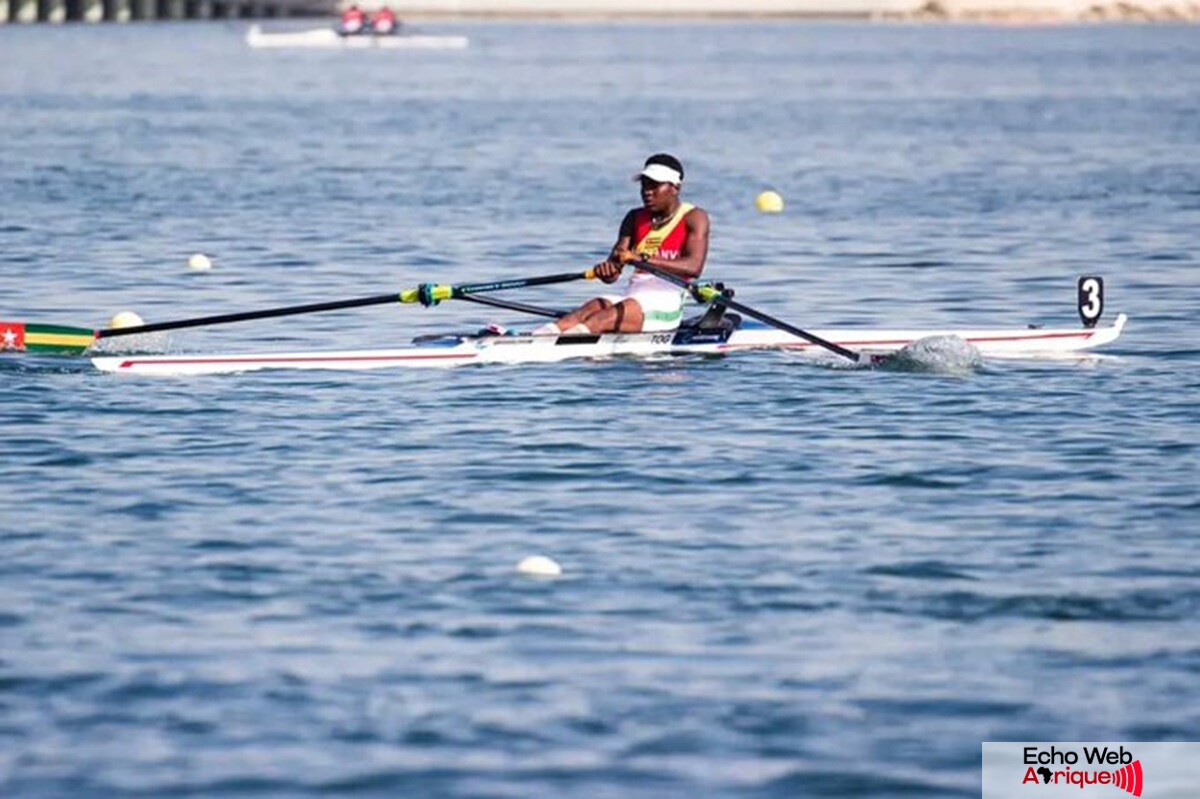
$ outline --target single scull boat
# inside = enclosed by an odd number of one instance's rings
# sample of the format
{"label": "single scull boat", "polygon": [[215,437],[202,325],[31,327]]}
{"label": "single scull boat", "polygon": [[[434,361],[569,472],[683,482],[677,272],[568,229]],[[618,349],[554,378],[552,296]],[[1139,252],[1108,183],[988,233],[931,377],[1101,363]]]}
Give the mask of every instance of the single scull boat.
{"label": "single scull boat", "polygon": [[[780,350],[807,355],[829,355],[824,348],[780,330],[728,314],[717,327],[704,327],[692,322],[670,332],[588,336],[572,335],[486,335],[465,334],[423,338],[404,348],[371,350],[190,355],[108,356],[92,357],[92,363],[101,371],[125,374],[173,376],[230,373],[277,369],[328,370],[359,370],[405,367],[442,367],[475,364],[547,363],[582,358],[693,356],[719,356],[741,351]],[[956,336],[968,342],[986,358],[1047,358],[1082,353],[1112,342],[1120,336],[1128,318],[1123,313],[1109,326],[1086,328],[899,330],[833,329],[812,331],[823,339],[871,355],[890,354],[915,341],[932,336]]]}
{"label": "single scull boat", "polygon": [[[734,299],[723,284],[695,283],[644,263],[638,267],[673,282],[707,308],[702,315],[671,331],[593,335],[514,333],[492,329],[471,333],[420,337],[407,347],[373,350],[192,355],[96,355],[91,361],[101,371],[132,374],[175,375],[213,374],[274,369],[362,370],[396,367],[424,367],[487,364],[545,363],[584,358],[690,356],[720,356],[745,350],[778,350],[805,354],[834,354],[853,363],[873,364],[915,342],[933,337],[955,337],[972,345],[982,357],[1001,358],[1059,357],[1088,351],[1118,339],[1128,319],[1122,313],[1111,326],[1096,326],[1103,312],[1103,279],[1088,275],[1078,279],[1077,308],[1083,328],[1040,328],[896,330],[838,329],[807,331]],[[424,284],[392,293],[103,329],[0,321],[0,350],[71,354],[85,353],[102,339],[396,303],[434,306],[445,300],[463,300],[544,317],[561,318],[565,312],[484,296],[494,292],[594,279],[594,270],[454,285]]]}
{"label": "single scull boat", "polygon": [[466,49],[470,43],[467,37],[455,35],[432,35],[400,32],[384,35],[369,33],[342,35],[330,28],[326,28],[298,31],[264,31],[257,25],[251,25],[246,34],[246,45],[256,49],[292,49],[297,48],[320,49],[417,49],[421,50],[440,49]]}

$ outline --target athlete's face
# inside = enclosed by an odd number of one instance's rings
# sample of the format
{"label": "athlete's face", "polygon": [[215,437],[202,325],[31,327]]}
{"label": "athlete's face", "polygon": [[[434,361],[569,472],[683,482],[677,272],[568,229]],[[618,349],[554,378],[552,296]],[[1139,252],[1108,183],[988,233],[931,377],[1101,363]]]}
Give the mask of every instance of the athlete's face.
{"label": "athlete's face", "polygon": [[640,180],[640,193],[645,208],[654,211],[665,211],[671,208],[678,194],[678,187],[671,183],[654,181],[643,176]]}

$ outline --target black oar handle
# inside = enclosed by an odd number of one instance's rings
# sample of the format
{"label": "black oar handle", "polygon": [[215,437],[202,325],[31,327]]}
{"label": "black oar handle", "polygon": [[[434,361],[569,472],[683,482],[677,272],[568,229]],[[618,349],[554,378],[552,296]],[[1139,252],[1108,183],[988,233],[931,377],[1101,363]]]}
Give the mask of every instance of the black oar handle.
{"label": "black oar handle", "polygon": [[687,280],[667,271],[639,261],[634,266],[660,278],[686,289],[700,300],[717,302],[733,310],[746,315],[831,351],[854,362],[860,362],[863,358],[862,354],[810,333],[790,324],[734,300],[725,291],[711,290],[701,292],[693,281]]}

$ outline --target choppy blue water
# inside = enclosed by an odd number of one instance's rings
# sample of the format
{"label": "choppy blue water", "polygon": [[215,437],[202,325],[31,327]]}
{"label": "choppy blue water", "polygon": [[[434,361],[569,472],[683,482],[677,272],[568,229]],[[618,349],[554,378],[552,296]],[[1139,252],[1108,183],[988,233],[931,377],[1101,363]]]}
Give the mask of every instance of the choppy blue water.
{"label": "choppy blue water", "polygon": [[[1164,740],[1200,738],[1200,469],[1196,315],[1200,300],[1200,36],[1187,27],[986,28],[771,24],[433,26],[473,37],[466,53],[252,52],[237,25],[212,24],[0,29],[0,318],[99,326],[123,308],[159,320],[377,294],[425,280],[453,282],[558,272],[591,264],[607,250],[623,210],[638,201],[629,177],[650,151],[674,150],[688,166],[688,193],[715,221],[709,275],[737,286],[739,298],[807,327],[1073,324],[1076,274],[1106,275],[1109,310],[1132,318],[1115,358],[1085,363],[990,363],[967,375],[838,370],[764,353],[720,361],[586,364],[358,374],[280,373],[179,380],[121,380],[71,360],[4,356],[0,367],[0,793],[3,797],[590,796],[970,796],[978,794],[981,740]],[[175,350],[376,346],[510,316],[446,305],[379,308],[173,334]],[[555,581],[521,577],[513,566],[534,552],[557,558],[565,574]],[[525,299],[567,306],[590,291],[584,286],[539,290]],[[756,215],[752,199],[768,187],[786,197],[784,215]],[[214,257],[209,273],[184,267],[193,251]]]}

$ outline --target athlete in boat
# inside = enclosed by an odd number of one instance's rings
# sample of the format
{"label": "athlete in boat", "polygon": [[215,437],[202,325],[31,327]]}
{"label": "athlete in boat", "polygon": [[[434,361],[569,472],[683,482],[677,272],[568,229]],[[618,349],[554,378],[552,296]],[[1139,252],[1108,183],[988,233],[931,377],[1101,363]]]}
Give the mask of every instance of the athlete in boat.
{"label": "athlete in boat", "polygon": [[356,4],[352,4],[344,10],[341,16],[338,31],[339,35],[355,35],[363,32],[366,25],[366,15]]}
{"label": "athlete in boat", "polygon": [[[624,266],[643,262],[687,279],[698,278],[705,267],[709,238],[709,216],[703,209],[681,201],[679,196],[684,174],[682,163],[672,155],[660,153],[647,158],[643,169],[635,176],[641,187],[642,207],[631,209],[625,216],[609,258],[595,267],[596,276],[606,283],[616,282]],[[678,286],[635,268],[623,297],[598,297],[590,300],[571,313],[534,331],[539,334],[566,333],[586,334],[672,330],[681,322],[684,294]]]}
{"label": "athlete in boat", "polygon": [[372,32],[377,35],[390,35],[396,33],[398,26],[395,13],[386,4],[373,13],[370,19],[370,24]]}

